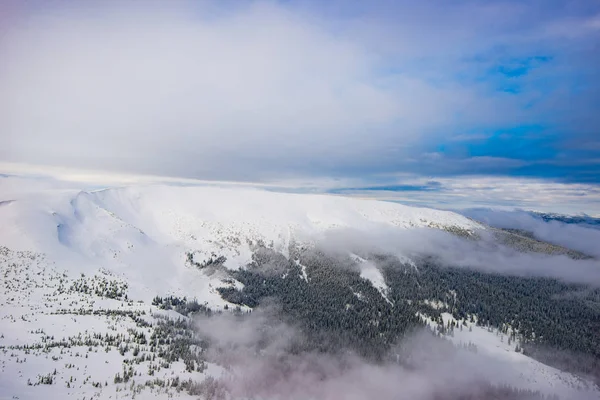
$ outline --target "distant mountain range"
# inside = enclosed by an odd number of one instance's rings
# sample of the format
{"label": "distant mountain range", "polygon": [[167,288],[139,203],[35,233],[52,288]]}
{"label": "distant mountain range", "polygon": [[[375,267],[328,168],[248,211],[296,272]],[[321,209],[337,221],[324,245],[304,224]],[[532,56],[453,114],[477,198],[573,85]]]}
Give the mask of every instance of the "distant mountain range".
{"label": "distant mountain range", "polygon": [[552,213],[547,213],[531,211],[531,215],[540,218],[545,221],[557,221],[569,224],[575,224],[584,225],[591,228],[600,229],[600,218],[587,215],[567,215]]}

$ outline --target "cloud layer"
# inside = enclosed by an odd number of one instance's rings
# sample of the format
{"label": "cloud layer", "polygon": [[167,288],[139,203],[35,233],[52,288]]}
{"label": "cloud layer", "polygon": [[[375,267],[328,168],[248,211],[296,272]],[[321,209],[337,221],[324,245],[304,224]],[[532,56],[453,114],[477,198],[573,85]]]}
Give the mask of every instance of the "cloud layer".
{"label": "cloud layer", "polygon": [[204,179],[257,180],[323,176],[360,176],[366,179],[378,174],[405,171],[420,174],[519,174],[593,181],[598,168],[597,115],[590,106],[597,99],[599,59],[593,49],[600,35],[600,9],[586,2],[557,2],[550,7],[538,2],[477,4],[470,2],[415,4],[411,2],[323,3],[307,1],[295,3],[255,2],[225,6],[218,2],[119,3],[118,2],[7,3],[0,45],[0,160]]}
{"label": "cloud layer", "polygon": [[[553,255],[528,251],[520,247],[515,247],[504,244],[490,232],[478,232],[479,240],[465,239],[437,229],[412,229],[405,231],[392,230],[382,227],[363,232],[355,230],[341,230],[329,232],[319,243],[326,250],[344,253],[355,252],[366,254],[392,254],[404,258],[418,259],[424,256],[432,256],[442,265],[451,267],[468,268],[488,273],[517,276],[554,278],[572,283],[600,287],[600,262],[596,259],[575,260],[565,255]],[[578,249],[591,249],[586,244],[574,247]],[[590,254],[596,256],[597,250]]]}
{"label": "cloud layer", "polygon": [[376,185],[363,181],[348,181],[335,184],[330,182],[327,190],[332,193],[391,201],[437,208],[459,210],[480,207],[512,211],[517,208],[521,209],[568,214],[587,213],[593,215],[600,215],[600,187],[594,184],[579,183],[554,182],[543,179],[465,175],[458,177],[437,176],[425,177],[404,174],[381,177],[381,181]]}
{"label": "cloud layer", "polygon": [[596,227],[588,226],[584,224],[569,224],[559,221],[546,221],[527,212],[521,211],[505,211],[485,209],[473,209],[460,212],[465,215],[476,219],[492,226],[503,228],[518,229],[531,232],[536,238],[577,250],[596,257],[600,257],[600,250],[598,246],[600,242],[600,230]]}

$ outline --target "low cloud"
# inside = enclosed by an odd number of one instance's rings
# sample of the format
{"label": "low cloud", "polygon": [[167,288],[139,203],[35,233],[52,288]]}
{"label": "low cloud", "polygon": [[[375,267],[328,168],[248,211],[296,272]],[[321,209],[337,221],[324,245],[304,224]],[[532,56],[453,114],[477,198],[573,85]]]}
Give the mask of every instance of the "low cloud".
{"label": "low cloud", "polygon": [[[289,351],[292,343],[302,337],[302,332],[283,323],[277,316],[261,308],[250,314],[236,317],[224,314],[197,320],[199,334],[208,338],[218,351],[211,350],[210,361],[226,366],[226,371],[217,381],[220,388],[230,394],[232,398],[289,399],[314,399],[319,400],[376,398],[383,400],[403,400],[461,399],[468,395],[486,396],[487,385],[513,385],[520,388],[534,388],[545,393],[556,393],[557,389],[541,384],[529,385],[513,369],[509,363],[480,353],[475,353],[455,347],[445,340],[439,339],[424,331],[413,333],[390,350],[389,361],[377,364],[371,363],[347,351],[340,351],[335,355],[310,351],[300,352]],[[589,394],[581,392],[579,399],[591,398]],[[265,326],[277,327],[271,334]],[[517,399],[528,399],[526,392]]]}
{"label": "low cloud", "polygon": [[476,232],[477,238],[464,238],[436,229],[412,229],[404,231],[372,227],[368,232],[355,230],[340,230],[328,232],[320,243],[324,249],[341,253],[350,252],[389,254],[418,259],[425,255],[434,257],[442,265],[450,267],[469,268],[485,272],[518,276],[523,276],[555,278],[568,282],[586,285],[600,286],[600,261],[593,259],[584,259],[576,260],[564,255],[554,255],[529,252],[522,248],[515,248],[501,244],[493,233],[482,231]]}
{"label": "low cloud", "polygon": [[564,246],[571,249],[577,250],[596,257],[600,257],[600,249],[598,245],[600,242],[600,223],[596,226],[586,224],[584,219],[579,223],[567,223],[555,220],[545,221],[541,217],[533,215],[529,212],[523,211],[505,211],[486,209],[470,209],[461,211],[461,213],[489,225],[501,228],[518,229],[531,232],[537,239]]}
{"label": "low cloud", "polygon": [[[594,184],[555,182],[531,178],[518,178],[502,176],[481,176],[467,175],[459,177],[433,176],[425,178],[407,174],[394,176],[390,175],[381,177],[381,182],[377,185],[355,185],[335,188],[335,192],[351,196],[363,197],[452,210],[466,210],[481,207],[512,211],[516,208],[568,214],[583,213],[600,215],[600,187]],[[403,191],[393,190],[396,186],[411,187],[412,191]],[[427,182],[436,181],[434,191]]]}

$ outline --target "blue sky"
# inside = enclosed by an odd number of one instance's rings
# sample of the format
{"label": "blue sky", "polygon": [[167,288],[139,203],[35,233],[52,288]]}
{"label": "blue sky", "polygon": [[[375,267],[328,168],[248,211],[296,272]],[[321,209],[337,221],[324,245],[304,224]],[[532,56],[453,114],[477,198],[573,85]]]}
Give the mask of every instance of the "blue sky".
{"label": "blue sky", "polygon": [[468,177],[526,178],[569,184],[600,184],[600,7],[599,1],[378,1],[162,2],[141,4],[137,2],[2,2],[3,33],[0,42],[0,162],[34,164],[187,178],[262,182],[331,179],[348,182],[348,188],[385,186],[392,191],[407,191],[406,176],[422,181]]}

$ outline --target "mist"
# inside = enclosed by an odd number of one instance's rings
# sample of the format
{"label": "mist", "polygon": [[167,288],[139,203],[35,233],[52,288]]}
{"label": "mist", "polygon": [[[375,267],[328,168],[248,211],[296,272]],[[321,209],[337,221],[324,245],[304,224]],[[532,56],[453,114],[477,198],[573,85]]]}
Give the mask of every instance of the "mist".
{"label": "mist", "polygon": [[503,211],[488,209],[467,209],[459,212],[463,215],[474,218],[487,224],[496,227],[503,228],[518,229],[531,232],[537,239],[564,246],[571,249],[580,251],[593,256],[600,257],[600,249],[598,245],[600,242],[600,228],[585,223],[577,224],[572,224],[554,220],[546,221],[525,211]]}
{"label": "mist", "polygon": [[493,234],[482,230],[477,232],[471,237],[466,238],[436,229],[427,229],[393,230],[386,227],[372,227],[367,231],[341,229],[328,232],[318,243],[324,250],[336,253],[356,252],[366,254],[390,254],[405,259],[419,259],[425,256],[433,256],[440,265],[451,267],[468,268],[484,272],[517,276],[554,278],[568,282],[586,285],[600,286],[600,262],[595,259],[573,259],[565,255],[550,255],[523,251],[501,244]]}
{"label": "mist", "polygon": [[[448,341],[434,336],[426,330],[416,332],[407,336],[390,350],[387,361],[376,364],[363,359],[350,351],[342,349],[334,354],[305,351],[293,351],[295,343],[305,340],[301,330],[282,322],[276,311],[269,306],[261,307],[250,314],[238,317],[228,313],[196,319],[195,324],[200,335],[207,338],[210,342],[209,361],[225,366],[226,370],[217,380],[220,390],[234,398],[289,399],[357,399],[375,398],[383,400],[412,399],[416,400],[437,399],[458,399],[476,395],[485,397],[490,384],[497,386],[508,385],[548,393],[560,395],[556,388],[529,382],[512,369],[510,364],[487,355],[455,347]],[[593,398],[583,391],[578,399]],[[529,399],[528,393],[523,393],[518,399]],[[405,360],[399,363],[395,360]]]}
{"label": "mist", "polygon": [[[515,360],[498,356],[493,349],[476,352],[457,347],[447,340],[432,334],[427,328],[407,334],[388,350],[381,361],[367,360],[348,348],[338,349],[334,353],[310,350],[310,339],[305,336],[302,327],[287,319],[277,304],[263,301],[252,313],[243,315],[222,314],[214,318],[203,318],[196,321],[197,331],[210,342],[209,361],[225,366],[226,371],[214,384],[234,398],[287,399],[414,399],[418,400],[441,399],[489,398],[492,389],[508,385],[515,388],[532,390],[566,399],[592,399],[597,394],[584,391],[574,392],[545,380],[535,381],[514,367]],[[600,266],[596,260],[575,260],[568,257],[525,253],[499,243],[491,232],[479,231],[467,238],[434,229],[412,229],[404,231],[372,225],[363,230],[336,229],[316,238],[316,249],[334,257],[347,258],[349,253],[368,257],[375,254],[395,255],[404,260],[416,260],[424,256],[432,256],[441,266],[473,269],[487,273],[531,277],[546,277],[585,285],[600,286]],[[593,363],[584,355],[561,352],[561,360],[570,362]],[[538,399],[533,392],[521,392],[515,399]],[[270,267],[268,261],[259,267],[261,275]],[[555,350],[537,348],[537,355],[549,350],[556,357]],[[281,272],[275,264],[274,270]]]}

